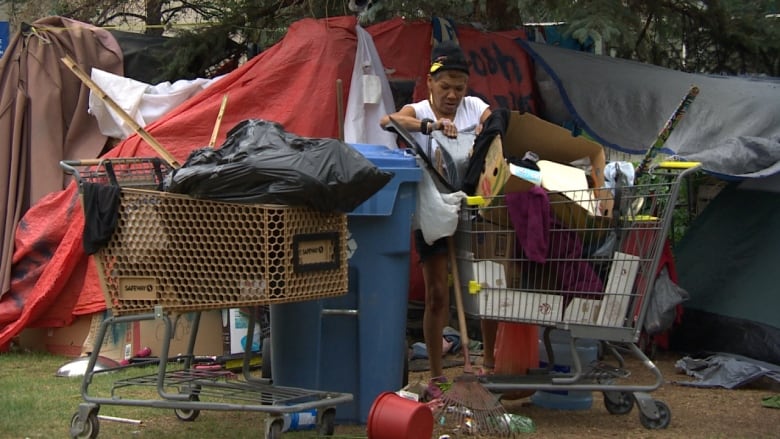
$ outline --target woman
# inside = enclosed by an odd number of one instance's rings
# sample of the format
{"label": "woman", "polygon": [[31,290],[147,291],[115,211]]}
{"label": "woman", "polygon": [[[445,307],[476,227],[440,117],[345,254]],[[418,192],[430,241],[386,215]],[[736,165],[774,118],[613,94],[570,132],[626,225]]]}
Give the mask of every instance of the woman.
{"label": "woman", "polygon": [[[469,77],[469,68],[465,56],[459,46],[449,40],[433,47],[431,65],[427,80],[429,99],[407,105],[394,114],[384,116],[380,122],[381,127],[386,127],[391,117],[415,136],[419,145],[429,145],[427,136],[439,129],[446,137],[457,138],[458,132],[478,128],[490,115],[489,105],[479,98],[466,95]],[[428,399],[438,398],[442,393],[437,383],[445,382],[442,365],[442,333],[450,318],[450,302],[448,282],[448,253],[447,238],[438,239],[431,246],[425,242],[421,230],[415,229],[415,244],[420,259],[425,288],[425,306],[423,320],[423,333],[430,364],[431,378],[428,387]],[[434,156],[437,145],[433,141],[430,157]]]}

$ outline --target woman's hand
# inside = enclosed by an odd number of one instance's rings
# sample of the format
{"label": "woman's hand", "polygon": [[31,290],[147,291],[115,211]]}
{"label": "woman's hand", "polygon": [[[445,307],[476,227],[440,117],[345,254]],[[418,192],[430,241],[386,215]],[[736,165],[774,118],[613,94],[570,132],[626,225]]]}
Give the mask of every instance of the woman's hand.
{"label": "woman's hand", "polygon": [[436,123],[434,129],[441,130],[444,135],[448,137],[453,138],[457,137],[458,132],[457,128],[454,123],[450,120],[445,118],[440,118]]}

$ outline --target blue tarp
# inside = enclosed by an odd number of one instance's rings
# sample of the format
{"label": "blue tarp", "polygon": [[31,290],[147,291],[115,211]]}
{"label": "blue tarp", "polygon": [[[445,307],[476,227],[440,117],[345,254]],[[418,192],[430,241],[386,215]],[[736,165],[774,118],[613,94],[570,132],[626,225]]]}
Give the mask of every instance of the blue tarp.
{"label": "blue tarp", "polygon": [[8,47],[10,35],[9,28],[9,22],[5,21],[0,21],[0,57],[2,57]]}

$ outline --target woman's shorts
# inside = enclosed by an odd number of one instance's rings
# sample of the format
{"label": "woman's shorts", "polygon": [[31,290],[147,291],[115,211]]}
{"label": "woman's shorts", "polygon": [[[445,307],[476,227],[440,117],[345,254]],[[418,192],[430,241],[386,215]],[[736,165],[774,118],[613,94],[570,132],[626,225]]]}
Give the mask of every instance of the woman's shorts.
{"label": "woman's shorts", "polygon": [[419,262],[423,262],[428,258],[432,256],[447,253],[448,249],[447,237],[439,238],[431,245],[427,244],[423,236],[422,231],[418,229],[414,231],[415,247],[419,258]]}

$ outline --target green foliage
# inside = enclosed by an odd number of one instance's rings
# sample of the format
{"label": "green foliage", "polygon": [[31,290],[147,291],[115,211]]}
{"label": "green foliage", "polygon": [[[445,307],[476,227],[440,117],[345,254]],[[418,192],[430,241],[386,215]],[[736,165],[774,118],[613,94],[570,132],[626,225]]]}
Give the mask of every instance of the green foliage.
{"label": "green foliage", "polygon": [[[71,418],[84,400],[79,393],[83,377],[57,377],[55,374],[59,367],[74,359],[43,353],[12,352],[0,354],[0,387],[2,391],[0,398],[0,438],[68,438]],[[154,386],[140,386],[136,385],[118,389],[118,394],[149,403],[141,406],[122,405],[102,404],[98,415],[140,420],[140,425],[99,420],[100,438],[134,438],[196,439],[262,437],[266,413],[247,411],[221,411],[203,410],[196,422],[182,422],[176,418],[172,409],[152,408],[152,402],[160,399]],[[94,375],[89,388],[91,397],[108,398],[114,383],[141,375],[153,376],[157,371],[156,366],[150,366]],[[311,431],[284,433],[284,439],[311,438]]]}
{"label": "green foliage", "polygon": [[[430,0],[423,2],[404,0],[374,0],[374,7],[358,13],[349,10],[349,0],[199,0],[184,2],[165,0],[143,2],[110,0],[97,2],[89,0],[0,0],[0,5],[10,5],[12,20],[32,22],[39,16],[57,14],[98,25],[121,24],[140,26],[147,22],[147,33],[179,37],[175,43],[181,49],[170,63],[169,73],[181,73],[182,77],[204,76],[215,73],[219,57],[235,62],[242,51],[251,55],[249,47],[265,48],[278,41],[292,22],[308,17],[320,18],[356,13],[364,26],[399,16],[411,20],[442,16],[464,23],[476,23],[491,30],[519,27],[526,23],[563,22],[567,34],[583,42],[590,39],[600,42],[607,54],[689,72],[780,76],[780,18],[771,16],[780,12],[777,0],[585,0]],[[182,22],[194,25],[185,31],[174,25]]]}

